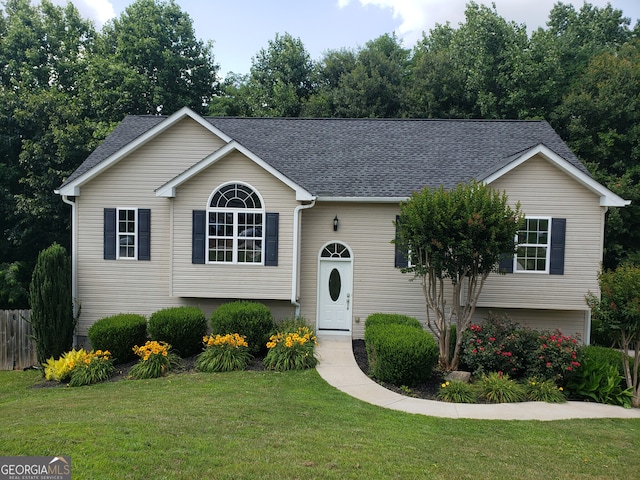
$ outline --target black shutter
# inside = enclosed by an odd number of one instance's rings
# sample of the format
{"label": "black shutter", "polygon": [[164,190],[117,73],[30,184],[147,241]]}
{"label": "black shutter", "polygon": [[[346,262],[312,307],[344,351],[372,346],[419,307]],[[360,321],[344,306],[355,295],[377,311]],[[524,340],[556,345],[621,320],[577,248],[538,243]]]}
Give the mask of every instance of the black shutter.
{"label": "black shutter", "polygon": [[138,260],[149,261],[150,259],[150,209],[138,209]]}
{"label": "black shutter", "polygon": [[513,273],[514,254],[503,253],[500,257],[499,264],[499,273]]}
{"label": "black shutter", "polygon": [[266,222],[265,245],[265,266],[278,266],[278,241],[279,219],[279,213],[266,213]]}
{"label": "black shutter", "polygon": [[104,237],[104,243],[103,254],[105,260],[116,260],[116,208],[104,208],[104,229],[103,233]]}
{"label": "black shutter", "polygon": [[565,243],[566,219],[557,218],[553,218],[551,228],[551,241],[550,264],[549,273],[553,275],[564,275]]}
{"label": "black shutter", "polygon": [[205,251],[206,229],[206,211],[200,210],[194,210],[192,213],[192,263],[197,264],[205,264]]}
{"label": "black shutter", "polygon": [[395,241],[395,268],[404,268],[408,267],[408,252],[406,248],[398,244],[399,239],[398,236],[398,229],[400,216],[398,214],[396,217],[395,230],[396,228]]}

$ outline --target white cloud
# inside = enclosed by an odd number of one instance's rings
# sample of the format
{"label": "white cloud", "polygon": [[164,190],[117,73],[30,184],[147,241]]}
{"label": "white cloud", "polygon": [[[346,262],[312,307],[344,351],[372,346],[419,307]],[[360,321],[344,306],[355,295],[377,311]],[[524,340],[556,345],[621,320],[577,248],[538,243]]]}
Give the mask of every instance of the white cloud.
{"label": "white cloud", "polygon": [[[395,32],[411,45],[421,37],[422,32],[428,33],[437,23],[442,24],[448,22],[455,27],[460,23],[465,21],[464,11],[470,0],[338,0],[338,7],[343,8],[355,1],[364,7],[371,6],[391,10],[393,18],[401,21]],[[492,9],[492,3],[496,4],[497,14],[509,21],[513,21],[519,24],[526,24],[529,31],[545,26],[550,12],[557,0],[476,0],[476,3],[485,5]],[[618,4],[627,4],[621,0],[590,0],[590,4],[603,8],[611,1],[615,9]],[[573,4],[577,10],[582,7],[584,0],[564,0],[564,3]]]}
{"label": "white cloud", "polygon": [[[98,28],[101,28],[106,21],[116,16],[116,12],[112,3],[108,0],[75,0],[73,3],[83,17],[90,19],[95,23]],[[66,5],[68,0],[53,0],[52,3],[63,6]]]}

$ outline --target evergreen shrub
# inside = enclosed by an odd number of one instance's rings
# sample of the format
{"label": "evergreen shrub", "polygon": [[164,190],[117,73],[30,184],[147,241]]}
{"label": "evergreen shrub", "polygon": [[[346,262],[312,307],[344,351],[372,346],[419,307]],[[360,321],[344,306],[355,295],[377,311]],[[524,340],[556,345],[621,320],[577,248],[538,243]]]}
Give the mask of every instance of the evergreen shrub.
{"label": "evergreen shrub", "polygon": [[213,313],[210,320],[212,334],[218,334],[223,335],[237,333],[245,337],[247,342],[250,354],[255,356],[265,353],[267,349],[266,345],[274,327],[274,323],[271,311],[265,305],[256,302],[242,301],[234,301],[222,305],[217,309]]}
{"label": "evergreen shrub", "polygon": [[99,350],[106,350],[110,352],[115,363],[125,363],[137,358],[132,349],[136,345],[141,345],[145,343],[147,339],[147,320],[143,315],[128,313],[123,313],[100,319],[89,328],[88,333],[88,337],[93,348]]}
{"label": "evergreen shrub", "polygon": [[399,386],[414,386],[427,380],[431,375],[438,358],[438,347],[433,336],[421,328],[404,324],[391,323],[375,325],[365,329],[365,339],[371,375],[383,382],[387,382]]}
{"label": "evergreen shrub", "polygon": [[196,307],[186,306],[182,306],[163,309],[153,313],[149,319],[148,330],[151,340],[161,341],[170,344],[173,352],[184,358],[194,355],[202,351],[202,341],[207,332],[207,323],[206,318],[202,310]]}
{"label": "evergreen shrub", "polygon": [[73,342],[73,336],[76,324],[73,309],[71,289],[71,264],[65,248],[56,243],[39,253],[33,273],[29,293],[31,309],[30,321],[32,326],[38,362],[42,364],[50,357],[58,358],[71,349]]}

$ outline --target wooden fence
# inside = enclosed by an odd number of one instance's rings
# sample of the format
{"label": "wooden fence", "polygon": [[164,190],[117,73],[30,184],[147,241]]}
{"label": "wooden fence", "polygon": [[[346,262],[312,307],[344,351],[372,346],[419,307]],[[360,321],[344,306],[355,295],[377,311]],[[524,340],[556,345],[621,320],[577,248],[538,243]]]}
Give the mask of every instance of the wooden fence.
{"label": "wooden fence", "polygon": [[0,310],[0,370],[6,370],[23,369],[37,364],[37,358],[35,344],[31,337],[32,333],[31,325],[28,321],[30,317],[31,310]]}

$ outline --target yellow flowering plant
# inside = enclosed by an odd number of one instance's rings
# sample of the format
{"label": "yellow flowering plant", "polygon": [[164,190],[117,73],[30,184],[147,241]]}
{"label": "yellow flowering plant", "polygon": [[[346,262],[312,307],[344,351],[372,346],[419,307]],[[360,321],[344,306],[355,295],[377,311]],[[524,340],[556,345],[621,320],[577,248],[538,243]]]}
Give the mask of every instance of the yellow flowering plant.
{"label": "yellow flowering plant", "polygon": [[144,379],[157,378],[167,373],[180,364],[180,357],[171,351],[171,345],[164,341],[148,341],[142,346],[134,346],[132,350],[140,358],[139,362],[132,367],[129,374],[130,378],[137,379]]}
{"label": "yellow flowering plant", "polygon": [[80,359],[75,364],[72,369],[69,385],[73,387],[87,385],[108,380],[112,376],[115,371],[114,363],[111,354],[108,350],[103,351],[101,350],[93,351],[87,353]]}
{"label": "yellow flowering plant", "polygon": [[222,335],[218,334],[203,337],[204,351],[197,358],[195,364],[196,369],[203,372],[219,372],[239,370],[245,369],[253,357],[249,352],[248,344],[245,337],[235,333]]}
{"label": "yellow flowering plant", "polygon": [[477,403],[478,399],[478,395],[476,390],[472,384],[460,381],[450,381],[446,380],[441,385],[437,397],[440,400],[455,403]]}
{"label": "yellow flowering plant", "polygon": [[263,362],[266,368],[279,371],[294,370],[299,370],[316,367],[317,359],[315,355],[316,337],[312,330],[306,326],[299,326],[295,331],[284,331],[271,335],[267,344],[268,352]]}

